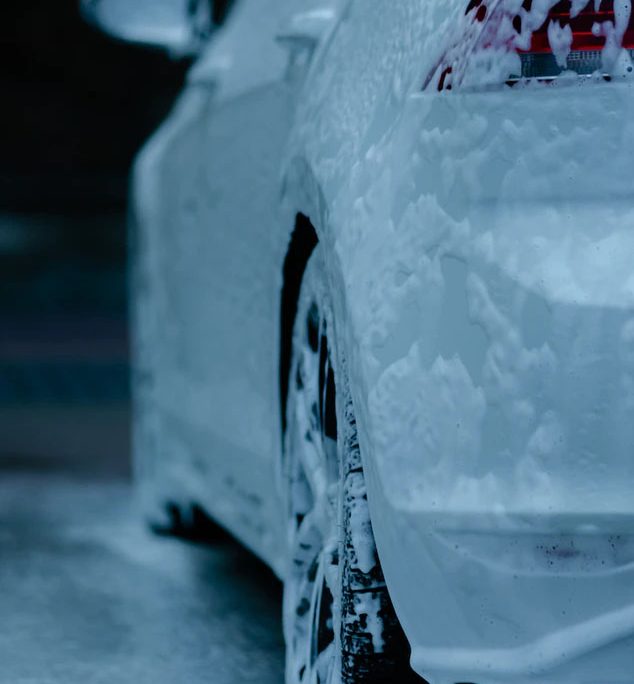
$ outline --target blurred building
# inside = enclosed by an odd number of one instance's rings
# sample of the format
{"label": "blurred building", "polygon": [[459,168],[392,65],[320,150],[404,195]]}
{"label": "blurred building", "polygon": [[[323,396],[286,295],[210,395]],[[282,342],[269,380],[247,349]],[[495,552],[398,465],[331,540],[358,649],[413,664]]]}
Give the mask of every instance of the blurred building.
{"label": "blurred building", "polygon": [[[0,84],[3,96],[0,116],[0,449],[5,455],[32,452],[53,441],[58,451],[83,449],[86,445],[77,445],[79,423],[90,413],[97,426],[104,421],[96,415],[117,406],[117,415],[126,415],[128,394],[126,251],[126,208],[129,167],[137,150],[168,112],[183,83],[188,63],[173,61],[162,52],[116,42],[81,21],[77,0],[24,0],[4,4],[0,26]],[[99,444],[98,427],[84,429],[84,443]],[[128,427],[106,421],[109,438]]]}

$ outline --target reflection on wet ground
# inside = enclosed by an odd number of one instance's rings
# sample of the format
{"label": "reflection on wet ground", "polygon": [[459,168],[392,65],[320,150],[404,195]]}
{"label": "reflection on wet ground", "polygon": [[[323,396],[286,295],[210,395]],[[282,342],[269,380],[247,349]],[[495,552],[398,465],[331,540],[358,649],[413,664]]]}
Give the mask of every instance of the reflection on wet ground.
{"label": "reflection on wet ground", "polygon": [[84,478],[66,469],[41,472],[31,463],[24,469],[14,462],[12,469],[3,471],[0,485],[0,592],[4,629],[0,631],[0,682],[11,684],[33,683],[88,684],[185,682],[282,684],[283,652],[280,623],[280,585],[267,570],[229,538],[207,547],[154,536],[145,530],[134,511],[129,482],[117,477]]}

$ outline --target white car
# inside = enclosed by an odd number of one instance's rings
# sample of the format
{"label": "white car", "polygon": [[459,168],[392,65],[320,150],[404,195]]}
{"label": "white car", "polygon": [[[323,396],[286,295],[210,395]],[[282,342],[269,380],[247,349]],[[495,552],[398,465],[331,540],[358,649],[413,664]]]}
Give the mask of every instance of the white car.
{"label": "white car", "polygon": [[[404,683],[421,676],[433,684],[632,684],[634,680],[634,74],[634,25],[630,0],[236,0],[227,22],[203,44],[175,110],[138,156],[133,182],[136,469],[147,512],[156,521],[169,507],[182,513],[202,508],[264,559],[284,581],[288,684]],[[188,43],[173,25],[170,48]]]}

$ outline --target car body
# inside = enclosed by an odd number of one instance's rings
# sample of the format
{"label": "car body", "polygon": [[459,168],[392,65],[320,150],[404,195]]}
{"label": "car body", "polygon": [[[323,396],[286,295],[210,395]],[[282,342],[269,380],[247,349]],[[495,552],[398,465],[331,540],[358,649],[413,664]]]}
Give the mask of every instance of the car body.
{"label": "car body", "polygon": [[168,503],[186,507],[196,503],[230,530],[284,578],[288,554],[281,466],[284,391],[280,381],[285,263],[299,216],[308,217],[319,239],[338,321],[337,339],[347,358],[376,543],[395,608],[412,649],[412,667],[432,683],[631,684],[634,655],[634,243],[630,149],[634,142],[634,91],[629,79],[561,77],[559,84],[498,85],[441,92],[429,84],[447,52],[460,43],[465,20],[483,4],[456,0],[339,0],[242,0],[202,53],[171,116],[140,153],[134,173],[136,466],[147,514],[158,520]]}

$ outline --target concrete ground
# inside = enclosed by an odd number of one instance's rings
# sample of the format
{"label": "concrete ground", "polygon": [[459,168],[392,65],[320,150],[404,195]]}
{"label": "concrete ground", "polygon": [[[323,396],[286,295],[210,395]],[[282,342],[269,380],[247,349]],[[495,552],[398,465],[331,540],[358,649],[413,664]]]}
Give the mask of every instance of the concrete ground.
{"label": "concrete ground", "polygon": [[68,406],[4,406],[0,408],[0,555],[0,684],[160,684],[164,683],[275,684],[283,683],[283,642],[281,632],[281,587],[268,570],[228,537],[220,533],[212,545],[204,546],[156,536],[144,529],[135,510],[127,460],[128,410],[124,404],[88,407]]}

